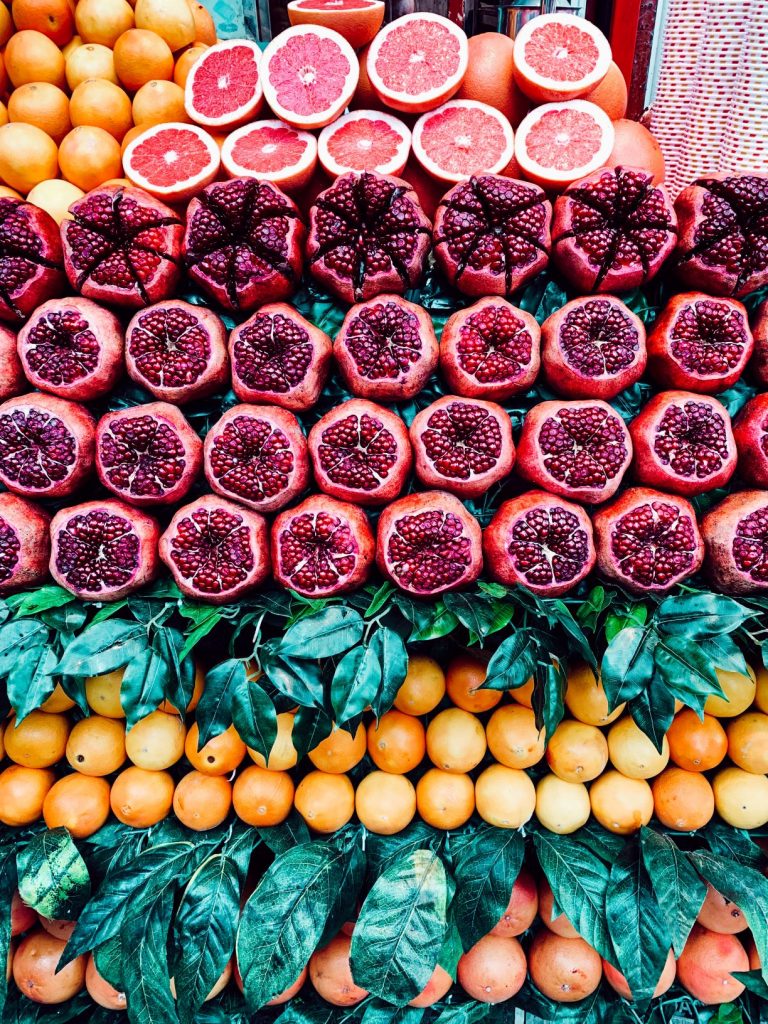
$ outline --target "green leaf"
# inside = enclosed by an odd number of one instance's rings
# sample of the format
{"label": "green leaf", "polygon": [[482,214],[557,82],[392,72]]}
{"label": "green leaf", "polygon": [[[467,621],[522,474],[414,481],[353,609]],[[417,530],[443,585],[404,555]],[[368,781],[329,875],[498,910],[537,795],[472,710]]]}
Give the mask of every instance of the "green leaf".
{"label": "green leaf", "polygon": [[540,648],[537,636],[528,631],[522,630],[513,634],[502,642],[492,656],[487,667],[486,677],[482,688],[497,690],[515,689],[527,683],[534,671],[539,655]]}
{"label": "green leaf", "polygon": [[404,642],[398,633],[387,627],[380,626],[373,634],[370,641],[370,647],[375,653],[382,668],[382,681],[378,692],[371,702],[373,713],[378,719],[391,708],[395,698],[406,677],[408,668],[408,656]]}
{"label": "green leaf", "polygon": [[446,1006],[437,1016],[432,1018],[432,1024],[470,1024],[474,1024],[490,1016],[494,1009],[493,1005],[472,1000],[465,1002]]}
{"label": "green leaf", "polygon": [[[365,619],[369,619],[376,615],[388,602],[391,596],[397,592],[397,588],[387,580],[378,586],[374,593],[368,606],[363,613]],[[368,592],[372,588],[367,588]]]}
{"label": "green leaf", "polygon": [[414,626],[408,638],[409,643],[438,639],[450,634],[459,626],[459,621],[454,613],[448,609],[442,599],[431,602],[419,601],[405,594],[399,593],[394,597],[394,603],[403,615]]}
{"label": "green leaf", "polygon": [[325,928],[319,942],[320,947],[326,945],[339,931],[344,923],[356,917],[359,904],[359,896],[364,881],[366,868],[366,858],[358,837],[358,830],[353,825],[349,830],[338,834],[329,841],[345,855],[342,877],[327,919]]}
{"label": "green leaf", "polygon": [[305,707],[323,707],[324,689],[319,665],[313,665],[307,662],[295,662],[277,657],[267,649],[262,657],[262,668],[265,676],[278,692],[288,697],[295,703]]}
{"label": "green leaf", "polygon": [[480,591],[464,592],[447,592],[443,599],[446,608],[453,613],[462,625],[470,632],[470,642],[480,642],[490,635],[506,627],[514,616],[515,607],[512,603],[500,601],[487,596]]}
{"label": "green leaf", "polygon": [[659,672],[655,672],[646,689],[631,700],[628,705],[631,716],[636,725],[649,737],[658,751],[662,751],[665,736],[674,716],[675,703],[674,697]]}
{"label": "green leaf", "polygon": [[699,640],[716,635],[731,633],[757,613],[729,596],[711,593],[692,593],[671,596],[664,599],[658,607],[655,618],[659,630],[669,635],[681,636],[693,640]]}
{"label": "green leaf", "polygon": [[[11,904],[17,885],[17,875],[15,853],[15,847],[9,844],[5,847],[0,847],[0,963],[6,963],[11,941]],[[0,1020],[5,1020],[3,1013],[8,991],[8,982],[4,971],[0,971]]]}
{"label": "green leaf", "polygon": [[581,627],[594,632],[597,628],[599,618],[614,598],[614,592],[607,592],[603,586],[597,585],[591,589],[584,602],[579,605],[576,612],[576,619]]}
{"label": "green leaf", "polygon": [[535,722],[538,729],[544,728],[546,740],[550,738],[564,717],[564,697],[566,685],[566,679],[561,667],[550,662],[545,665],[537,664],[535,672],[535,683],[533,693],[532,704],[535,715]]}
{"label": "green leaf", "polygon": [[121,945],[124,956],[122,970],[130,1024],[175,1024],[178,1020],[175,1001],[170,991],[170,975],[167,951],[167,941],[173,909],[173,892],[165,888],[156,895],[143,914],[127,916],[121,931]]}
{"label": "green leaf", "polygon": [[684,853],[680,851],[670,837],[644,826],[641,832],[641,848],[643,860],[659,905],[664,908],[673,948],[676,954],[680,955],[706,895],[706,886],[701,881]]}
{"label": "green leaf", "polygon": [[218,610],[209,608],[207,615],[197,622],[193,629],[186,635],[184,643],[179,653],[179,659],[182,663],[202,639],[215,629],[222,620],[221,614]]}
{"label": "green leaf", "polygon": [[292,734],[292,740],[299,762],[310,751],[331,734],[333,727],[333,720],[321,710],[317,708],[300,707],[294,718]]}
{"label": "green leaf", "polygon": [[46,625],[60,633],[73,634],[80,631],[88,618],[88,613],[84,604],[71,602],[59,607],[51,608],[40,613],[40,617]]}
{"label": "green leaf", "polygon": [[656,664],[660,675],[672,694],[688,706],[701,713],[707,698],[710,694],[724,695],[715,673],[715,667],[697,642],[684,637],[672,636],[660,638],[654,653]]}
{"label": "green leaf", "polygon": [[641,604],[631,604],[622,607],[621,611],[611,612],[607,615],[605,629],[606,640],[609,645],[620,631],[628,628],[645,626],[648,616],[648,606]]}
{"label": "green leaf", "polygon": [[370,647],[360,645],[349,650],[339,662],[334,673],[331,685],[331,702],[336,722],[340,725],[356,717],[369,705],[379,689],[382,676],[382,667],[375,651]]}
{"label": "green leaf", "polygon": [[32,591],[23,594],[19,603],[16,607],[15,612],[17,618],[36,616],[47,610],[64,606],[73,603],[76,599],[71,592],[57,585],[50,584],[40,587]]}
{"label": "green leaf", "polygon": [[608,699],[609,709],[614,710],[618,705],[635,697],[649,684],[654,672],[653,646],[654,636],[650,627],[628,627],[618,632],[608,645],[602,659],[600,677]]}
{"label": "green leaf", "polygon": [[539,604],[550,622],[558,624],[566,634],[569,640],[569,645],[577,650],[581,658],[597,673],[597,663],[592,646],[570,609],[562,599],[540,599]]}
{"label": "green leaf", "polygon": [[179,630],[165,625],[157,626],[151,645],[168,666],[169,676],[164,695],[179,712],[183,718],[194,691],[196,669],[193,660],[183,661],[183,651],[185,642],[183,634]]}
{"label": "green leaf", "polygon": [[19,892],[24,902],[45,917],[51,919],[75,920],[90,895],[90,879],[88,870],[67,829],[57,828],[42,832],[36,836],[24,847],[19,850],[17,857],[18,881]]}
{"label": "green leaf", "polygon": [[366,836],[366,849],[369,878],[375,879],[406,853],[422,849],[441,849],[445,834],[417,818],[399,833],[389,836],[371,833]]}
{"label": "green leaf", "polygon": [[454,857],[454,871],[457,887],[452,907],[464,948],[468,949],[493,928],[501,919],[509,903],[513,887],[521,868],[525,851],[525,844],[520,831],[490,827],[476,831]]}
{"label": "green leaf", "polygon": [[233,693],[231,709],[233,723],[238,734],[248,747],[257,750],[268,760],[270,752],[276,740],[278,731],[276,710],[270,697],[259,683],[252,681],[244,674]]}
{"label": "green leaf", "polygon": [[703,652],[715,667],[723,671],[728,671],[743,675],[747,675],[749,671],[746,660],[743,653],[730,634],[726,634],[721,636],[713,637],[703,640],[700,645]]}
{"label": "green leaf", "polygon": [[57,669],[59,675],[90,676],[105,674],[125,665],[147,648],[147,630],[142,624],[119,619],[111,619],[93,624],[67,645]]}
{"label": "green leaf", "polygon": [[304,820],[294,809],[285,821],[275,826],[258,828],[258,834],[270,851],[277,855],[283,854],[294,847],[311,841],[309,830]]}
{"label": "green leaf", "polygon": [[246,663],[237,659],[230,659],[216,665],[206,673],[204,689],[196,710],[196,719],[199,729],[199,749],[203,747],[210,739],[226,730],[232,723],[232,706],[234,693],[247,683]]}
{"label": "green leaf", "polygon": [[122,965],[124,956],[119,935],[113,937],[94,949],[93,954],[97,970],[102,977],[119,992],[124,992]]}
{"label": "green leaf", "polygon": [[35,647],[48,644],[50,635],[48,629],[39,621],[31,619],[19,619],[11,622],[7,622],[0,626],[0,676],[6,675],[15,668],[21,651]]}
{"label": "green leaf", "polygon": [[732,977],[738,981],[742,982],[749,991],[757,995],[763,1000],[768,1001],[768,983],[764,980],[760,969],[757,969],[744,972],[732,972]]}
{"label": "green leaf", "polygon": [[581,843],[609,865],[615,861],[625,844],[625,840],[623,836],[610,832],[592,818],[587,823],[571,835],[573,839]]}
{"label": "green leaf", "polygon": [[281,657],[313,660],[337,656],[361,641],[364,630],[364,622],[359,612],[347,606],[335,605],[323,608],[299,620],[288,629],[280,642],[278,650]]}
{"label": "green leaf", "polygon": [[407,1006],[397,1007],[375,998],[366,1004],[361,1020],[361,1024],[420,1024],[426,1009]]}
{"label": "green leaf", "polygon": [[140,720],[157,709],[164,699],[169,679],[169,667],[165,660],[152,648],[147,647],[132,659],[125,668],[120,689],[120,702],[126,716],[126,724],[128,731]]}
{"label": "green leaf", "polygon": [[746,831],[737,829],[718,821],[712,821],[699,832],[712,852],[733,861],[737,864],[743,864],[754,867],[760,866],[763,861],[764,855],[762,850]]}
{"label": "green leaf", "polygon": [[11,671],[7,679],[7,689],[8,697],[16,713],[16,723],[20,723],[31,711],[40,707],[53,691],[57,680],[52,675],[58,659],[52,646],[36,646],[24,649],[19,653],[15,667]]}

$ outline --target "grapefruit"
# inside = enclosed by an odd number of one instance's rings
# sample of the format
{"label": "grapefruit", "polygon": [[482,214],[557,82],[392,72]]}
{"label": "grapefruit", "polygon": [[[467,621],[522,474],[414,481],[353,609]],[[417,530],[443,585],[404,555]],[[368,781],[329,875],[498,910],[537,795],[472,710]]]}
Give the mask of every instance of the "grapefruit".
{"label": "grapefruit", "polygon": [[179,202],[190,198],[215,179],[220,165],[220,149],[208,132],[196,125],[170,122],[151,126],[131,141],[123,155],[124,173],[131,182],[157,198],[172,202]]}
{"label": "grapefruit", "polygon": [[662,182],[665,177],[665,161],[659,142],[644,125],[629,119],[621,118],[613,121],[614,135],[614,146],[604,165],[612,167],[625,166],[639,167],[652,173],[654,185]]}
{"label": "grapefruit", "polygon": [[515,143],[515,156],[524,176],[545,188],[561,189],[604,165],[613,150],[615,134],[613,125],[605,112],[594,104],[581,100],[574,100],[566,102],[542,104],[529,113],[518,127]]}
{"label": "grapefruit", "polygon": [[[411,149],[411,132],[404,123],[392,115],[372,110],[356,110],[343,115],[336,121],[324,128],[318,139],[318,157],[325,171],[333,177],[351,171],[374,171],[384,174],[400,175],[405,166]],[[292,0],[292,2],[304,2],[304,0]]]}
{"label": "grapefruit", "polygon": [[516,35],[514,46],[514,78],[521,90],[530,98],[540,102],[572,99],[583,95],[597,86],[609,72],[612,56],[609,42],[597,27],[583,18],[567,13],[551,13],[532,18],[523,25]]}
{"label": "grapefruit", "polygon": [[309,129],[323,127],[337,118],[348,105],[356,89],[359,73],[359,64],[353,48],[338,32],[316,25],[297,25],[284,31],[271,41],[263,53],[261,65],[262,83],[266,100],[273,112],[293,127]]}
{"label": "grapefruit", "polygon": [[226,128],[236,126],[252,119],[262,106],[263,94],[260,72],[261,52],[258,46],[250,40],[240,39],[220,42],[204,51],[190,69],[185,85],[185,108],[192,121],[206,127]]}
{"label": "grapefruit", "polygon": [[288,19],[291,25],[318,25],[335,31],[344,37],[354,49],[360,49],[372,40],[382,25],[385,12],[385,0],[290,0],[287,6]]}
{"label": "grapefruit", "polygon": [[268,181],[287,191],[293,191],[303,188],[310,180],[317,164],[317,141],[312,134],[292,127],[277,119],[253,122],[238,129],[227,135],[221,150],[221,162],[229,177],[248,177]]}
{"label": "grapefruit", "polygon": [[528,111],[530,105],[526,96],[518,89],[513,79],[513,62],[514,42],[510,37],[495,31],[488,31],[470,37],[468,41],[469,62],[465,76],[455,98],[476,100],[487,104],[497,109],[516,127]]}
{"label": "grapefruit", "polygon": [[415,124],[413,134],[413,153],[428,172],[441,181],[456,183],[476,174],[501,172],[514,157],[514,137],[512,128],[507,118],[492,106],[477,101],[455,99],[424,115]]}
{"label": "grapefruit", "polygon": [[368,77],[378,97],[392,108],[406,112],[422,112],[434,109],[457,92],[467,71],[469,54],[467,37],[460,27],[440,15],[425,12],[404,15],[385,26],[370,44],[366,60]]}
{"label": "grapefruit", "polygon": [[594,103],[603,109],[613,121],[625,117],[628,99],[628,90],[626,81],[621,70],[615,62],[611,61],[608,72],[605,77],[596,87],[585,94],[582,98]]}

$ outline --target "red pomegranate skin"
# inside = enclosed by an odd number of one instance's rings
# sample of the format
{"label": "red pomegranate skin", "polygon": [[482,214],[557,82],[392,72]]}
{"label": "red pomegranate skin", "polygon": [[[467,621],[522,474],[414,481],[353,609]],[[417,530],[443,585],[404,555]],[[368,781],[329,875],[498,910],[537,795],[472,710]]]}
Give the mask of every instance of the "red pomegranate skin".
{"label": "red pomegranate skin", "polygon": [[443,396],[418,413],[412,423],[409,431],[415,457],[415,470],[418,480],[426,487],[441,488],[464,498],[480,497],[511,472],[515,459],[515,452],[510,417],[500,405],[482,400]]}
{"label": "red pomegranate skin", "polygon": [[0,595],[28,587],[38,586],[48,578],[48,566],[50,554],[50,515],[38,505],[14,494],[6,492],[0,494]]}
{"label": "red pomegranate skin", "polygon": [[548,401],[536,405],[526,415],[517,449],[516,472],[524,479],[543,489],[573,500],[588,503],[600,503],[616,493],[632,459],[632,444],[629,433],[621,417],[605,402],[598,400]]}
{"label": "red pomegranate skin", "polygon": [[741,409],[733,420],[733,433],[738,454],[738,472],[741,479],[752,487],[768,488],[768,394],[759,394],[747,402]]}
{"label": "red pomegranate skin", "polygon": [[595,536],[598,569],[607,579],[616,581],[631,593],[665,592],[697,572],[704,559],[704,545],[691,504],[683,497],[667,494],[649,488],[635,487],[626,490],[612,503],[597,510],[592,517]]}
{"label": "red pomegranate skin", "polygon": [[206,477],[211,488],[217,493],[262,513],[271,513],[286,506],[306,489],[310,475],[307,442],[295,414],[275,406],[241,404],[231,408],[212,426],[206,437],[204,451]]}
{"label": "red pomegranate skin", "polygon": [[558,396],[571,399],[594,398],[609,400],[636,383],[645,372],[647,359],[645,327],[641,319],[614,295],[576,298],[548,317],[542,325],[542,365],[546,382]]}
{"label": "red pomegranate skin", "polygon": [[728,594],[747,594],[765,590],[768,586],[768,490],[745,490],[730,495],[709,510],[702,520],[701,529],[706,549],[705,571],[714,588]]}
{"label": "red pomegranate skin", "polygon": [[22,394],[29,386],[18,355],[16,334],[8,327],[0,323],[0,401]]}
{"label": "red pomegranate skin", "polygon": [[229,340],[229,351],[232,368],[232,387],[241,402],[271,403],[293,412],[307,411],[317,403],[330,373],[332,357],[332,344],[329,336],[307,320],[297,311],[285,303],[272,303],[263,306],[247,320],[232,331]]}
{"label": "red pomegranate skin", "polygon": [[291,509],[280,512],[272,525],[271,546],[274,577],[278,585],[308,597],[325,597],[352,591],[367,582],[373,565],[375,544],[368,518],[361,509],[350,503],[339,501],[327,495],[313,495]]}
{"label": "red pomegranate skin", "polygon": [[749,367],[750,374],[761,386],[768,387],[768,299],[759,305],[755,313],[752,328],[753,339],[754,343],[753,354]]}
{"label": "red pomegranate skin", "polygon": [[408,430],[403,421],[389,409],[363,399],[352,399],[337,406],[320,419],[311,429],[308,441],[314,475],[318,486],[323,492],[341,501],[350,501],[366,507],[383,505],[395,499],[402,491],[412,468],[413,456]]}
{"label": "red pomegranate skin", "polygon": [[532,315],[514,306],[502,297],[490,296],[479,300],[472,305],[453,314],[443,328],[439,346],[439,368],[449,390],[456,395],[501,402],[530,390],[538,376],[540,365],[540,327]]}
{"label": "red pomegranate skin", "polygon": [[582,507],[543,491],[530,491],[502,503],[483,532],[483,547],[485,563],[491,576],[498,581],[509,586],[521,585],[542,596],[556,597],[568,592],[592,571],[596,559],[591,520]]}
{"label": "red pomegranate skin", "polygon": [[156,519],[117,499],[106,499],[77,505],[58,511],[51,522],[51,547],[50,572],[56,582],[83,600],[112,601],[125,597],[155,579],[158,568],[157,550],[159,529]]}
{"label": "red pomegranate skin", "polygon": [[46,300],[62,295],[66,284],[59,227],[49,213],[27,202],[11,197],[1,197],[0,202],[0,320],[16,326],[25,320],[36,307]]}
{"label": "red pomegranate skin", "polygon": [[476,581],[483,568],[482,537],[479,523],[457,497],[445,491],[431,490],[402,497],[386,507],[379,518],[376,549],[376,560],[380,571],[401,590],[419,597],[428,597],[467,586]]}
{"label": "red pomegranate skin", "polygon": [[709,394],[717,394],[733,386],[742,375],[752,354],[753,342],[745,307],[737,300],[711,297],[697,291],[673,296],[656,321],[648,339],[649,369],[654,380],[662,386]]}
{"label": "red pomegranate skin", "polygon": [[737,451],[728,411],[715,397],[684,391],[664,391],[650,399],[629,426],[634,451],[631,475],[637,483],[690,497],[727,485],[736,470]]}

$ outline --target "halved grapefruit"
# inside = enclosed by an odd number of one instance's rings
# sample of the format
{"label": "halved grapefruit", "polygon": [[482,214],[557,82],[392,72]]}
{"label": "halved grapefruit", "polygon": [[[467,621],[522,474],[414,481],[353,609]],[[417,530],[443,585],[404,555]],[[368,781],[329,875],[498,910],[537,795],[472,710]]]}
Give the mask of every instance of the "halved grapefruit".
{"label": "halved grapefruit", "polygon": [[319,25],[336,31],[344,37],[354,49],[359,49],[371,41],[383,23],[385,8],[384,0],[290,0],[287,6],[288,17],[291,25],[308,24]]}
{"label": "halved grapefruit", "polygon": [[242,39],[220,42],[202,51],[189,72],[185,86],[185,109],[192,122],[211,128],[229,128],[251,120],[262,107],[263,95],[260,73],[261,51],[253,41]]}
{"label": "halved grapefruit", "polygon": [[321,26],[309,25],[297,25],[282,32],[270,42],[264,52],[261,65],[262,81],[266,100],[275,115],[294,127],[308,129],[323,127],[337,118],[351,100],[358,82],[359,66],[356,54],[350,45],[339,33]]}
{"label": "halved grapefruit", "polygon": [[446,18],[432,13],[415,13],[402,16],[384,27],[372,41],[367,54],[367,70],[370,81],[379,98],[392,108],[406,112],[422,112],[434,109],[455,94],[459,88],[466,72],[468,63],[468,44],[466,35],[461,28]]}
{"label": "halved grapefruit", "polygon": [[277,119],[254,122],[237,129],[226,138],[221,149],[222,164],[229,177],[248,177],[269,181],[287,191],[291,191],[303,188],[311,178],[317,163],[317,141],[314,135],[292,127]]}
{"label": "halved grapefruit", "polygon": [[478,101],[453,99],[418,119],[413,130],[413,153],[425,169],[440,181],[456,183],[476,174],[486,173],[495,174],[505,169],[514,156],[514,133],[509,121],[501,112],[487,104]]}
{"label": "halved grapefruit", "polygon": [[583,100],[574,100],[561,103],[544,104],[531,111],[518,126],[515,139],[515,157],[524,176],[545,188],[561,189],[605,164],[613,149],[615,134],[613,125],[605,112],[594,104]]}
{"label": "halved grapefruit", "polygon": [[535,17],[526,22],[516,35],[513,54],[515,82],[529,98],[539,101],[551,101],[566,100],[582,96],[601,82],[608,72],[612,57],[610,45],[603,33],[592,23],[581,17],[566,13],[551,13]]}
{"label": "halved grapefruit", "polygon": [[405,166],[411,149],[411,132],[405,124],[393,115],[373,110],[357,110],[348,113],[323,129],[318,140],[318,156],[321,164],[328,174],[335,176],[351,171],[375,171],[382,174],[399,175]]}
{"label": "halved grapefruit", "polygon": [[156,197],[171,202],[184,201],[212,182],[218,173],[220,164],[220,150],[213,138],[202,128],[193,124],[171,122],[152,126],[132,140],[123,154],[124,172],[129,181]]}

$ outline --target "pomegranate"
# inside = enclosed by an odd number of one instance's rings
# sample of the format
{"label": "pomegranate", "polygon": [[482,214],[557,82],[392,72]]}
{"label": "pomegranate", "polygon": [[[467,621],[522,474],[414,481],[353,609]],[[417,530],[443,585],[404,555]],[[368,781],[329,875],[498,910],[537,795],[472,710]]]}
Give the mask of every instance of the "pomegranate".
{"label": "pomegranate", "polygon": [[547,401],[534,406],[526,415],[518,446],[516,468],[522,478],[553,493],[587,503],[599,503],[612,496],[618,488],[632,459],[632,445],[629,433],[622,419],[606,402],[599,400]]}
{"label": "pomegranate", "polygon": [[168,299],[136,313],[128,325],[125,340],[125,356],[128,376],[158,399],[180,406],[227,389],[229,382],[229,365],[224,324],[216,314],[202,306],[193,305],[182,300]]}
{"label": "pomegranate", "polygon": [[51,524],[51,574],[60,585],[84,600],[111,601],[127,596],[154,579],[158,570],[157,549],[159,526],[154,518],[118,500],[106,499],[85,503],[61,510],[55,515]]}
{"label": "pomegranate", "polygon": [[309,461],[306,439],[294,414],[278,407],[263,405],[237,405],[227,411],[208,432],[205,442],[205,475],[212,490],[259,512],[270,513],[284,507],[304,491],[309,481]]}
{"label": "pomegranate", "polygon": [[739,412],[733,422],[733,433],[738,455],[738,470],[740,478],[751,486],[768,488],[768,394],[760,394],[748,401]]}
{"label": "pomegranate", "polygon": [[334,342],[333,352],[343,381],[355,395],[375,401],[398,401],[412,398],[424,387],[438,362],[438,345],[431,319],[423,308],[396,295],[383,295],[351,307]]}
{"label": "pomegranate", "polygon": [[23,393],[28,387],[27,380],[18,355],[16,334],[8,327],[0,323],[0,401]]}
{"label": "pomegranate", "polygon": [[46,394],[32,393],[7,400],[0,405],[0,483],[21,496],[58,498],[65,497],[75,492],[90,474],[93,467],[95,443],[95,420],[82,405]]}
{"label": "pomegranate", "polygon": [[183,230],[182,222],[172,209],[140,189],[116,185],[101,185],[70,205],[71,218],[61,222],[61,234],[66,274],[72,287],[86,297],[122,307],[135,308],[159,301],[172,295],[180,277],[181,265],[180,255]]}
{"label": "pomegranate", "polygon": [[540,367],[540,327],[532,315],[512,305],[503,298],[491,296],[453,314],[444,325],[439,348],[439,363],[441,372],[449,388],[453,393],[470,398],[481,398],[493,401],[503,401],[529,390],[535,381]]}
{"label": "pomegranate", "polygon": [[493,578],[507,585],[522,585],[543,596],[556,597],[570,590],[591,571],[595,563],[595,553],[592,524],[584,509],[577,505],[542,491],[531,491],[502,503],[483,533],[483,548],[486,564]]}
{"label": "pomegranate", "polygon": [[316,280],[341,300],[352,304],[390,291],[400,294],[420,283],[430,245],[431,223],[422,210],[418,197],[409,184],[402,179],[372,172],[342,174],[328,188],[318,195],[310,211],[307,256],[309,271]]}
{"label": "pomegranate", "polygon": [[99,478],[105,487],[131,504],[139,507],[170,504],[183,499],[198,477],[202,464],[202,442],[180,411],[174,406],[162,401],[131,407],[107,414],[100,419],[96,432],[96,465]]}
{"label": "pomegranate", "polygon": [[680,192],[675,202],[675,208],[679,222],[679,233],[675,258],[677,276],[686,287],[702,289],[713,295],[729,295],[740,297],[768,283],[768,176],[752,174],[738,175],[714,175],[701,178]]}
{"label": "pomegranate", "polygon": [[675,247],[677,220],[671,199],[663,185],[654,185],[652,172],[634,168],[616,167],[600,169],[567,187],[555,202],[552,234],[554,262],[568,282],[581,292],[625,292],[649,282],[656,274]]}
{"label": "pomegranate", "polygon": [[683,391],[665,391],[651,398],[629,426],[634,451],[632,473],[635,482],[686,496],[701,494],[726,484],[736,470],[737,452],[728,412],[716,398]]}
{"label": "pomegranate", "polygon": [[238,398],[244,402],[269,402],[294,412],[306,411],[316,404],[329,376],[332,353],[331,339],[286,303],[274,303],[262,307],[247,320],[233,330],[229,340],[229,350],[232,366],[232,386]]}
{"label": "pomegranate", "polygon": [[34,387],[74,401],[89,401],[102,397],[111,391],[123,372],[123,332],[119,321],[115,315],[86,297],[52,299],[38,307],[18,333],[18,351],[26,377]]}
{"label": "pomegranate", "polygon": [[0,492],[0,594],[5,594],[21,588],[37,586],[47,578],[50,552],[50,515],[34,503],[14,494]]}
{"label": "pomegranate", "polygon": [[705,571],[716,588],[730,594],[745,594],[766,589],[768,585],[768,491],[748,490],[732,494],[716,505],[704,516],[701,526],[706,552]]}
{"label": "pomegranate", "polygon": [[567,398],[597,398],[609,400],[636,383],[643,376],[647,361],[645,328],[643,322],[619,299],[609,294],[598,297],[583,297],[573,300],[549,316],[542,326],[542,363],[547,384],[557,395]]}
{"label": "pomegranate", "polygon": [[383,505],[393,500],[401,493],[412,467],[413,457],[407,428],[399,417],[388,409],[362,399],[353,399],[336,406],[315,424],[309,434],[309,446],[315,478],[321,490],[335,498],[367,506]]}
{"label": "pomegranate", "polygon": [[402,590],[420,597],[429,597],[471,584],[479,577],[483,565],[481,529],[477,521],[457,497],[444,491],[433,490],[402,497],[385,508],[380,517],[378,525],[376,557],[379,570]]}
{"label": "pomegranate", "polygon": [[415,471],[420,482],[428,487],[442,488],[465,498],[481,497],[493,485],[506,477],[514,466],[515,456],[510,417],[500,405],[482,400],[443,396],[417,414],[409,430],[415,456]]}
{"label": "pomegranate", "polygon": [[756,311],[752,330],[754,343],[753,354],[749,369],[762,387],[768,387],[768,299],[759,305]]}
{"label": "pomegranate", "polygon": [[296,204],[277,187],[266,181],[236,178],[223,182],[213,182],[189,202],[183,250],[188,276],[208,296],[228,310],[250,311],[260,304],[289,298],[296,290],[302,271],[302,251],[305,229]]}
{"label": "pomegranate", "polygon": [[693,508],[685,498],[666,494],[647,488],[636,487],[628,489],[611,504],[600,509],[593,515],[598,567],[604,576],[621,584],[631,593],[664,592],[695,573],[702,566],[704,547]]}
{"label": "pomegranate", "polygon": [[61,240],[58,225],[50,214],[38,207],[16,198],[2,197],[0,201],[0,320],[12,323],[22,322],[40,303],[63,293],[66,282],[63,264]]}
{"label": "pomegranate", "polygon": [[308,597],[323,597],[347,592],[365,584],[370,574],[374,556],[374,539],[366,514],[354,505],[323,495],[313,495],[296,507],[282,512],[277,516],[272,527],[271,544],[274,577],[281,586]]}
{"label": "pomegranate", "polygon": [[451,284],[468,296],[508,295],[518,290],[548,264],[551,242],[550,234],[552,209],[543,190],[537,185],[497,175],[481,175],[455,185],[441,200],[435,216],[433,239],[437,262]]}
{"label": "pomegranate", "polygon": [[267,523],[262,515],[214,495],[205,495],[179,509],[160,538],[159,555],[172,574],[179,589],[187,596],[213,604],[223,604],[238,599],[263,583],[270,571]]}

